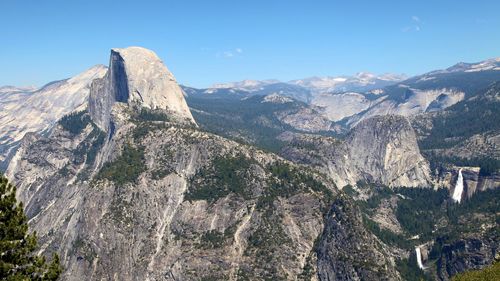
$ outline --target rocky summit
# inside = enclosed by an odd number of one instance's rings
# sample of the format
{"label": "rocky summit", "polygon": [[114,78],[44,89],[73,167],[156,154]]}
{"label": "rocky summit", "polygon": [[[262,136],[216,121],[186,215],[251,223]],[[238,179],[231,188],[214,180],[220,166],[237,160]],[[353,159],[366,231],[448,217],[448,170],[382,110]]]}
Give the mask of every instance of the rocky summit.
{"label": "rocky summit", "polygon": [[110,126],[110,114],[115,103],[123,103],[132,108],[138,109],[145,108],[152,110],[160,110],[168,112],[171,117],[181,118],[193,123],[194,120],[183,96],[183,92],[172,74],[154,52],[140,47],[131,47],[122,49],[112,49],[111,52],[108,72],[102,79],[98,79],[93,82],[90,95],[89,110],[90,115],[95,124],[105,131],[108,131]]}

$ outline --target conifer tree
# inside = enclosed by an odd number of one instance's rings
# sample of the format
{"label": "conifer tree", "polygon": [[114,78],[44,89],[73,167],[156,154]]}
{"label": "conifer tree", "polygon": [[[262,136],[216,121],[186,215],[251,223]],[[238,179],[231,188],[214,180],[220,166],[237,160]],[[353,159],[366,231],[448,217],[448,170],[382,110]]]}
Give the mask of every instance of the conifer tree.
{"label": "conifer tree", "polygon": [[55,254],[51,262],[47,263],[44,257],[34,254],[37,244],[36,233],[28,233],[27,217],[25,216],[22,203],[18,203],[15,196],[16,192],[15,186],[9,183],[6,178],[0,175],[0,280],[38,280],[42,281],[57,280],[62,270],[59,264],[59,257]]}

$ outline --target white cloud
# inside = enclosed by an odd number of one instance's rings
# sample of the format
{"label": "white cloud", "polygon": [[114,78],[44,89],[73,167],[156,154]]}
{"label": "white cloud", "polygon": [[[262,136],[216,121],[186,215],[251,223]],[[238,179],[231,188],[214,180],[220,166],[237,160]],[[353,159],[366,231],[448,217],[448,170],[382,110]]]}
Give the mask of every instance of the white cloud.
{"label": "white cloud", "polygon": [[421,19],[417,16],[415,16],[415,15],[411,17],[412,24],[402,28],[401,31],[404,32],[417,32],[421,31],[421,27],[422,23]]}
{"label": "white cloud", "polygon": [[227,58],[232,58],[242,54],[243,53],[243,49],[239,48],[235,48],[235,49],[219,52],[216,55],[216,57]]}

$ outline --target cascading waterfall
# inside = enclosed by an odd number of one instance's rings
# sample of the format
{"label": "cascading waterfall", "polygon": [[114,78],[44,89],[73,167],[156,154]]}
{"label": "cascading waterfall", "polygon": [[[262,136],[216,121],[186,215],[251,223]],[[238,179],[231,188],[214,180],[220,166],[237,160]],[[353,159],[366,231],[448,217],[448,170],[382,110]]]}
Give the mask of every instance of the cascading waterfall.
{"label": "cascading waterfall", "polygon": [[459,169],[458,179],[457,180],[454,191],[452,197],[452,199],[456,202],[460,203],[461,201],[464,186],[463,182],[462,169]]}
{"label": "cascading waterfall", "polygon": [[417,261],[419,268],[423,270],[424,268],[422,261],[421,252],[420,247],[417,247],[415,248]]}

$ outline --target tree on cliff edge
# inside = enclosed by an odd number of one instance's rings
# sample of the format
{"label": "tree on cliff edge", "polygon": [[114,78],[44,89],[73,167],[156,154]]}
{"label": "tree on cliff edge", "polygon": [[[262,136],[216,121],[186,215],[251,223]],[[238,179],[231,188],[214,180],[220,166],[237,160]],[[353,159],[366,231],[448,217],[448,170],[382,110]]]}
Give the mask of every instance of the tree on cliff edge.
{"label": "tree on cliff edge", "polygon": [[27,217],[25,216],[22,204],[17,202],[15,197],[16,189],[6,178],[0,175],[0,280],[38,280],[42,281],[49,280],[57,280],[62,270],[59,264],[59,258],[56,254],[50,263],[46,262],[44,257],[34,254],[37,244],[36,233],[29,234],[28,231]]}

